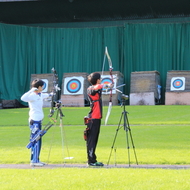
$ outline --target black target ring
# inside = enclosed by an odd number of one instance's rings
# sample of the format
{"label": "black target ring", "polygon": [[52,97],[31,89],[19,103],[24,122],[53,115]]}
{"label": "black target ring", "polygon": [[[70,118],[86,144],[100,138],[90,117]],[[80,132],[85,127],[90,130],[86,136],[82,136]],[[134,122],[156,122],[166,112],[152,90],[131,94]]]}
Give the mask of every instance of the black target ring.
{"label": "black target ring", "polygon": [[72,79],[70,80],[69,80],[66,86],[67,91],[70,93],[77,93],[81,88],[81,82],[77,79]]}

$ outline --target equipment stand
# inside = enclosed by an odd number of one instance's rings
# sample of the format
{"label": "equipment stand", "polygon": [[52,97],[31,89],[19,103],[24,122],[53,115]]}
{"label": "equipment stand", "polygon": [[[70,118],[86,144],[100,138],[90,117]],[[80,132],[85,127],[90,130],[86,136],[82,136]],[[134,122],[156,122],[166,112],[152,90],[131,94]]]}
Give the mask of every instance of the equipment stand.
{"label": "equipment stand", "polygon": [[[59,116],[60,122],[61,132],[62,148],[62,150],[64,145],[63,141],[63,137],[62,133],[63,135],[62,129],[63,131],[62,126],[62,119],[64,116],[64,115],[61,109],[61,102],[57,101],[53,101],[52,105],[55,105],[55,109],[52,108],[50,111],[49,118],[51,118],[55,113],[56,111],[56,116],[54,122],[56,123]],[[51,149],[51,145],[52,146],[51,144],[49,151],[48,157],[47,159],[47,163],[49,163],[49,160],[52,147]],[[50,123],[49,121],[48,125]],[[51,125],[52,126],[55,124]]]}
{"label": "equipment stand", "polygon": [[[61,132],[62,146],[63,156],[63,160],[66,159],[73,159],[73,157],[70,157],[69,148],[68,149],[67,139],[65,133],[63,129],[63,124],[62,117],[64,117],[64,114],[62,113],[61,106],[61,102],[58,102],[55,104],[56,108],[55,110],[57,110],[57,117],[56,117],[57,119],[59,114],[60,122]],[[64,141],[65,139],[65,144],[67,151],[68,157],[66,158],[64,158],[64,147],[63,149],[64,145]],[[64,161],[64,165],[66,162],[67,161]]]}
{"label": "equipment stand", "polygon": [[[126,133],[126,138],[128,151],[128,155],[129,167],[130,165],[130,153],[129,149],[130,149],[129,143],[129,139],[128,134],[129,133],[131,141],[131,143],[133,147],[135,157],[137,166],[138,164],[135,148],[133,140],[131,131],[127,115],[128,113],[125,109],[126,96],[127,97],[129,96],[123,95],[122,96],[122,105],[120,106],[123,106],[123,111],[121,115],[117,130],[116,131],[116,132],[113,143],[112,145],[110,154],[107,165],[109,165],[110,158],[112,153],[112,151],[114,147],[117,135],[119,130],[120,130],[123,126]],[[122,119],[123,121],[123,125],[121,125]]]}
{"label": "equipment stand", "polygon": [[[71,157],[70,157],[68,148],[65,135],[64,136],[63,127],[63,119],[61,119],[65,116],[64,115],[61,109],[61,102],[57,101],[55,103],[55,109],[53,110],[51,110],[51,112],[49,116],[50,117],[52,117],[55,112],[56,112],[56,122],[59,117],[60,121],[61,135],[62,144],[63,159],[64,161],[64,147],[63,149],[64,145],[64,140],[65,138],[65,143],[67,150],[68,156],[67,160],[68,158],[71,159],[73,158]],[[51,153],[51,148],[50,148],[48,157],[48,161],[49,163],[50,151]],[[65,165],[65,162],[64,163]]]}
{"label": "equipment stand", "polygon": [[58,118],[58,115],[62,124],[62,117],[64,117],[63,113],[61,109],[61,102],[56,102],[55,105],[56,109],[54,110],[57,110],[57,114],[56,119]]}

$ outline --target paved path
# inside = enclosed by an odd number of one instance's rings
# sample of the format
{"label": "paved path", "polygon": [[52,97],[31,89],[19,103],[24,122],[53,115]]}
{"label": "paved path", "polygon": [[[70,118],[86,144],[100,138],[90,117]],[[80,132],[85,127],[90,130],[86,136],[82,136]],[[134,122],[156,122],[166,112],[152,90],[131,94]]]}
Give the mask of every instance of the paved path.
{"label": "paved path", "polygon": [[[0,169],[4,168],[5,169],[39,169],[45,169],[64,168],[89,168],[87,165],[83,164],[49,164],[45,165],[42,167],[32,167],[28,164],[0,164]],[[154,169],[158,168],[165,169],[190,169],[190,165],[129,165],[123,165],[117,164],[119,165],[106,165],[102,168],[128,168],[147,169]],[[89,167],[91,168],[93,168],[93,167]]]}

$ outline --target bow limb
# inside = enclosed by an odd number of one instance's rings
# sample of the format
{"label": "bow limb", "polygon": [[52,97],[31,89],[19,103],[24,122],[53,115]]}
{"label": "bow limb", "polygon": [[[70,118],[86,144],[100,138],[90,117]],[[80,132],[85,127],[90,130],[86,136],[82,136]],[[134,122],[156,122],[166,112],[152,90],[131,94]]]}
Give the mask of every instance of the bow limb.
{"label": "bow limb", "polygon": [[[108,121],[112,108],[112,87],[110,90],[110,96],[108,109],[107,114],[105,120],[105,124],[106,126]],[[110,74],[112,81],[112,85],[113,83],[113,78],[112,71],[111,69]]]}
{"label": "bow limb", "polygon": [[[104,59],[103,68],[104,68],[105,61],[106,57],[107,57],[109,65],[110,75],[112,83],[113,85],[114,83],[112,72],[113,69],[112,64],[111,58],[108,52],[108,50],[106,46],[105,48],[105,52]],[[106,126],[111,112],[112,106],[112,88],[110,89],[110,93],[109,104],[107,114],[105,120],[105,124]],[[103,74],[103,70],[102,71],[102,76]]]}
{"label": "bow limb", "polygon": [[102,76],[103,74],[105,64],[106,58],[107,57],[109,65],[109,69],[112,70],[113,70],[112,63],[110,56],[108,52],[108,50],[106,46],[105,49],[104,58],[103,62],[102,71]]}
{"label": "bow limb", "polygon": [[106,126],[108,121],[112,108],[112,102],[109,102],[109,104],[107,114],[105,120],[105,124]]}
{"label": "bow limb", "polygon": [[108,52],[107,46],[105,49],[105,53],[107,57],[109,65],[109,69],[112,70],[113,70],[112,63],[110,56]]}

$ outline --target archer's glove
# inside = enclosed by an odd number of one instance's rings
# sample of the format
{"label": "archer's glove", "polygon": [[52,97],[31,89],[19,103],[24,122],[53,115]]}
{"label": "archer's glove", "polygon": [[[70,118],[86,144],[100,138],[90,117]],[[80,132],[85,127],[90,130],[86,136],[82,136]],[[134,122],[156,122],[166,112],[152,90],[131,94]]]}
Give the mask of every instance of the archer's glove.
{"label": "archer's glove", "polygon": [[114,84],[110,83],[111,84],[105,84],[103,87],[104,89],[108,89],[113,88]]}
{"label": "archer's glove", "polygon": [[52,92],[50,93],[49,94],[50,98],[51,97],[57,94],[53,92]]}
{"label": "archer's glove", "polygon": [[114,86],[113,82],[112,84],[111,82],[109,85],[109,89],[110,87],[112,89]]}

